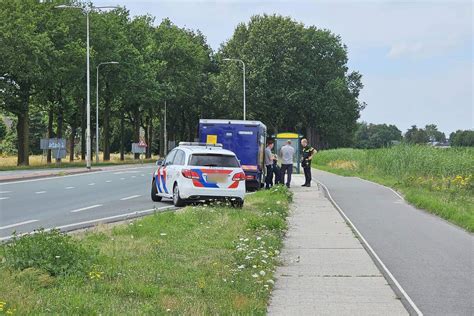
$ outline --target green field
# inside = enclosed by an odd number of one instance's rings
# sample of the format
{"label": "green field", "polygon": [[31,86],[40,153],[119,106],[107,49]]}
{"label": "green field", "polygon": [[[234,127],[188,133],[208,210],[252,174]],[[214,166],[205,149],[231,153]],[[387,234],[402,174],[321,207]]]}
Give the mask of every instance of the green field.
{"label": "green field", "polygon": [[241,209],[219,206],[191,206],[178,211],[157,214],[114,227],[106,226],[70,237],[57,233],[42,233],[22,238],[7,245],[0,246],[0,315],[9,311],[21,315],[97,315],[190,314],[195,315],[224,314],[264,315],[273,284],[273,273],[282,244],[291,195],[284,187],[275,187],[270,190],[258,192],[246,198],[246,205]]}
{"label": "green field", "polygon": [[449,148],[443,149],[424,146],[416,146],[400,145],[389,148],[364,150],[356,149],[346,149],[324,150],[319,152],[313,162],[314,167],[346,176],[357,176],[383,184],[399,190],[409,202],[418,207],[427,210],[460,226],[471,232],[474,232],[474,148]]}

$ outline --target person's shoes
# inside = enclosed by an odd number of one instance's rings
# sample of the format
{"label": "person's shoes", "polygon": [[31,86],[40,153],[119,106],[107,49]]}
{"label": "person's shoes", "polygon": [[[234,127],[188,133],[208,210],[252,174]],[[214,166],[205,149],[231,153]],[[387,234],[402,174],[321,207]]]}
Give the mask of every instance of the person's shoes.
{"label": "person's shoes", "polygon": [[305,182],[305,184],[301,185],[303,187],[309,186],[306,184]]}
{"label": "person's shoes", "polygon": [[286,188],[290,188],[290,185],[289,184],[285,185],[288,187]]}

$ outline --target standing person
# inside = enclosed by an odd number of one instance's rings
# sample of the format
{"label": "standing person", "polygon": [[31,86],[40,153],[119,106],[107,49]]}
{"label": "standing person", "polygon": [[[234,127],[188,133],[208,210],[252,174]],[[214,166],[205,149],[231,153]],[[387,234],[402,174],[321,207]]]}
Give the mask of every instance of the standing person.
{"label": "standing person", "polygon": [[272,141],[267,141],[267,146],[265,150],[265,155],[264,159],[266,168],[265,187],[267,189],[268,189],[273,185],[272,181],[273,175],[273,157],[272,150],[274,145]]}
{"label": "standing person", "polygon": [[279,166],[278,165],[278,157],[277,155],[273,155],[273,166],[274,182],[275,185],[280,184],[282,183],[281,178],[281,171]]}
{"label": "standing person", "polygon": [[302,186],[306,187],[310,187],[311,185],[311,178],[312,180],[311,171],[311,162],[313,155],[317,153],[317,152],[314,148],[309,145],[307,139],[303,138],[301,141],[301,144],[303,148],[302,158],[301,165],[303,167],[304,171],[305,178],[305,182]]}
{"label": "standing person", "polygon": [[295,150],[291,144],[291,140],[288,140],[286,144],[280,149],[280,156],[282,157],[281,168],[281,175],[280,179],[282,183],[284,183],[285,178],[285,174],[287,171],[287,178],[286,185],[289,189],[290,188],[292,172],[293,170],[293,160],[295,152]]}

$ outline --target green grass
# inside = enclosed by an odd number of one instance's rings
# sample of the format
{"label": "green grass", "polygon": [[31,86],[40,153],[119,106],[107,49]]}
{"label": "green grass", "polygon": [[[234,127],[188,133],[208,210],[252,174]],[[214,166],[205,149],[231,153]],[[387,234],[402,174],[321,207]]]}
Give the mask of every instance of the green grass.
{"label": "green grass", "polygon": [[[85,273],[81,272],[52,275],[38,265],[19,271],[8,264],[10,256],[6,245],[0,247],[0,263],[0,302],[5,302],[4,309],[16,309],[16,313],[23,315],[53,314],[66,315],[76,314],[89,315],[105,314],[109,315],[174,314],[225,314],[265,314],[268,300],[273,284],[273,274],[286,225],[286,221],[291,195],[286,189],[278,187],[272,190],[258,192],[248,197],[243,209],[204,206],[188,207],[178,212],[160,213],[137,220],[129,224],[112,227],[107,226],[73,237],[81,241],[81,247],[90,251],[93,260]],[[75,270],[72,265],[60,271]]]}
{"label": "green grass", "polygon": [[345,176],[358,176],[396,189],[402,193],[407,201],[418,207],[433,213],[462,227],[470,232],[474,232],[474,148],[456,148],[442,149],[425,146],[411,146],[401,145],[389,148],[367,150],[351,149],[341,149],[321,151],[317,154],[313,162],[313,167]]}

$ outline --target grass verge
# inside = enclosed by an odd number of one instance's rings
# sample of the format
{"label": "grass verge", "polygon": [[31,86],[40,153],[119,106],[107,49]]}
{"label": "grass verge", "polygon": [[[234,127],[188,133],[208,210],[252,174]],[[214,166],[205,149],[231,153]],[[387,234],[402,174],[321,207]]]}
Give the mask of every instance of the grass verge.
{"label": "grass verge", "polygon": [[[286,226],[286,221],[291,195],[284,187],[277,187],[270,190],[258,192],[246,198],[246,204],[243,209],[202,206],[188,207],[177,212],[161,213],[139,219],[129,224],[100,228],[74,237],[68,244],[67,249],[79,239],[81,250],[76,252],[82,259],[84,251],[90,251],[92,260],[86,270],[82,264],[78,271],[69,259],[64,261],[66,266],[58,270],[66,273],[49,273],[48,265],[22,265],[20,270],[11,264],[15,259],[10,252],[13,244],[0,246],[0,254],[3,258],[0,265],[0,302],[4,303],[2,310],[15,310],[19,314],[81,314],[86,315],[107,314],[111,315],[122,314],[136,315],[141,314],[265,314],[268,300],[273,284],[273,274]],[[54,251],[48,251],[50,259],[39,261],[49,263],[57,257]],[[28,242],[37,242],[33,236]],[[21,262],[29,262],[21,256]],[[44,237],[40,242],[44,248]]]}
{"label": "grass verge", "polygon": [[456,149],[440,149],[423,146],[397,146],[390,148],[366,150],[350,149],[341,149],[321,151],[313,161],[313,167],[344,176],[356,176],[391,187],[402,193],[407,201],[419,208],[426,210],[451,222],[465,229],[470,232],[474,232],[474,159],[474,148]]}

